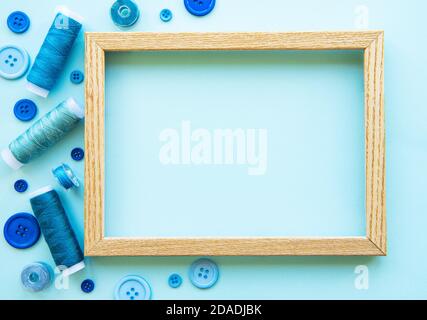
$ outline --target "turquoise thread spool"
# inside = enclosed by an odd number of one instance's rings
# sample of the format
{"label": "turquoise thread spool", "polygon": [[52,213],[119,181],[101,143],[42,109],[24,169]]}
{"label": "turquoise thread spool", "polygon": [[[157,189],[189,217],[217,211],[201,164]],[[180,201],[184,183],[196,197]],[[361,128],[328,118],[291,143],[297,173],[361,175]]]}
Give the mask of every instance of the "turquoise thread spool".
{"label": "turquoise thread spool", "polygon": [[42,232],[47,243],[55,263],[60,269],[65,268],[62,272],[63,276],[68,276],[83,269],[85,266],[83,253],[81,249],[76,236],[72,228],[67,215],[57,192],[50,186],[46,186],[33,193],[30,198],[31,206],[40,226]]}
{"label": "turquoise thread spool", "polygon": [[74,187],[78,188],[80,184],[77,177],[72,170],[68,165],[63,163],[63,164],[52,170],[52,172],[54,176],[57,180],[59,184],[67,190],[72,188]]}
{"label": "turquoise thread spool", "polygon": [[64,6],[57,9],[57,13],[47,35],[46,36],[27,78],[27,89],[36,94],[46,98],[56,83],[70,53],[74,43],[82,27],[82,18]]}
{"label": "turquoise thread spool", "polygon": [[53,280],[53,271],[51,267],[47,264],[43,262],[35,262],[24,267],[21,273],[21,281],[23,285],[26,289],[30,291],[37,292],[41,291],[49,287]]}
{"label": "turquoise thread spool", "polygon": [[9,144],[9,147],[3,150],[1,154],[4,161],[8,166],[15,170],[28,163],[32,160],[37,157],[61,139],[67,133],[77,126],[78,122],[84,118],[84,109],[72,98],[70,98],[60,104],[36,122],[27,130],[17,138]]}

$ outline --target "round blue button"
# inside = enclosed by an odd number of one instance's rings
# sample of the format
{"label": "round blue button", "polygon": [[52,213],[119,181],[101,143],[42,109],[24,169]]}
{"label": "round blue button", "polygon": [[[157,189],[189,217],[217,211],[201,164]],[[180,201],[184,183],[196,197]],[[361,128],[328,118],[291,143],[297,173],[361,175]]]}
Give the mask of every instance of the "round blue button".
{"label": "round blue button", "polygon": [[23,33],[28,30],[28,29],[30,25],[30,20],[28,16],[23,12],[19,11],[14,11],[16,12],[13,12],[9,15],[7,20],[7,24],[10,30],[15,33]]}
{"label": "round blue button", "polygon": [[72,148],[71,155],[72,159],[76,161],[81,161],[84,157],[84,150],[81,148],[77,147],[73,149]]}
{"label": "round blue button", "polygon": [[21,77],[25,74],[28,69],[30,63],[30,59],[28,54],[26,50],[17,46],[8,45],[0,48],[0,75],[4,78],[9,80],[16,79]]}
{"label": "round blue button", "polygon": [[85,279],[81,284],[81,290],[86,293],[89,293],[93,291],[95,287],[95,284],[93,280],[89,279]]}
{"label": "round blue button", "polygon": [[185,8],[186,6],[187,11],[196,16],[204,16],[208,14],[214,9],[216,1],[214,0],[184,0]]}
{"label": "round blue button", "polygon": [[203,258],[196,261],[191,265],[189,275],[190,280],[194,286],[202,289],[206,289],[212,287],[217,282],[219,275],[219,270],[217,264],[211,260]]}
{"label": "round blue button", "polygon": [[6,241],[12,246],[19,249],[23,249],[28,248],[34,245],[38,240],[40,236],[40,228],[38,223],[35,217],[28,213],[17,213],[9,218],[6,222],[4,226],[4,236]]}
{"label": "round blue button", "polygon": [[150,286],[147,281],[143,278],[138,276],[126,276],[119,281],[116,286],[114,294],[116,300],[151,300],[151,290]]}
{"label": "round blue button", "polygon": [[77,70],[75,70],[71,72],[70,77],[70,81],[74,84],[78,84],[82,83],[84,79],[84,75],[81,71]]}
{"label": "round blue button", "polygon": [[36,116],[37,112],[37,107],[35,103],[31,100],[27,99],[22,99],[17,102],[16,103],[14,107],[14,114],[16,118],[22,121],[30,121]]}
{"label": "round blue button", "polygon": [[172,10],[167,9],[163,9],[162,11],[161,9],[160,15],[160,19],[164,22],[168,22],[172,19],[173,15],[171,11]]}
{"label": "round blue button", "polygon": [[182,282],[182,278],[179,274],[173,273],[175,274],[171,274],[168,279],[168,283],[171,288],[177,288],[181,286]]}
{"label": "round blue button", "polygon": [[22,193],[24,192],[28,189],[28,185],[27,181],[23,180],[24,179],[19,179],[14,183],[14,187],[15,191],[20,192],[18,193]]}
{"label": "round blue button", "polygon": [[140,13],[138,7],[134,1],[128,0],[117,0],[112,6],[110,11],[111,17],[113,21],[117,26],[122,27],[129,27],[135,24],[139,18]]}

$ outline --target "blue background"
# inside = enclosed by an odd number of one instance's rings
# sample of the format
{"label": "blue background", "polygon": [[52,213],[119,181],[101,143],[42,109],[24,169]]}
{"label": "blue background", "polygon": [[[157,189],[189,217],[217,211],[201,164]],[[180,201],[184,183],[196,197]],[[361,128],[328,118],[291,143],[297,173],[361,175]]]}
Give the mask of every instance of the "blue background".
{"label": "blue background", "polygon": [[[158,54],[108,55],[107,60],[107,152],[106,231],[110,235],[355,235],[364,233],[363,208],[363,83],[360,53],[350,52],[345,54],[331,53],[245,54],[243,58],[234,54],[186,54],[180,55]],[[369,29],[385,29],[385,77],[386,89],[388,257],[215,257],[222,273],[216,286],[208,290],[195,289],[187,279],[188,268],[194,257],[124,258],[89,258],[86,270],[71,276],[69,290],[50,289],[38,294],[28,293],[21,288],[18,275],[25,264],[39,260],[54,264],[44,240],[26,251],[18,251],[0,240],[0,299],[111,299],[116,282],[123,276],[134,273],[144,276],[152,286],[154,299],[304,298],[372,299],[385,298],[426,298],[426,234],[426,121],[424,80],[427,69],[424,62],[426,27],[423,14],[427,8],[424,1],[300,1],[247,1],[219,1],[212,14],[198,19],[187,13],[181,1],[138,1],[142,12],[141,19],[131,31],[267,31],[352,30],[360,28],[358,18],[363,8],[369,8]],[[165,128],[179,128],[181,120],[191,120],[193,127],[220,128],[267,128],[269,133],[269,158],[267,175],[249,178],[244,167],[165,167],[156,162],[159,148],[158,133]],[[116,31],[109,17],[110,1],[6,1],[0,4],[0,44],[12,43],[24,46],[34,59],[51,22],[55,5],[65,4],[85,18],[84,31]],[[83,146],[83,124],[41,158],[16,172],[0,167],[0,226],[15,212],[31,211],[27,194],[46,184],[56,184],[49,171],[61,162],[68,162],[79,176],[83,178],[83,163],[72,162],[69,155],[72,147]],[[70,84],[69,74],[73,69],[84,69],[84,42],[81,34],[58,84],[48,99],[37,98],[24,89],[25,80],[9,81],[0,78],[0,145],[5,146],[29,125],[15,119],[12,111],[14,103],[21,98],[31,98],[38,104],[40,116],[69,96],[84,101],[84,86]],[[83,188],[66,193],[61,191],[61,197],[80,240],[83,236]],[[13,10],[23,10],[30,16],[32,24],[28,32],[21,35],[12,34],[6,27],[7,16]],[[365,264],[369,269],[369,290],[356,290],[354,268]],[[184,285],[178,289],[169,289],[166,279],[172,271],[184,276]],[[96,282],[96,290],[89,295],[80,292],[80,282],[88,276]],[[31,186],[27,193],[19,194],[12,189],[17,178],[25,178]],[[170,8],[175,16],[170,23],[160,22],[159,13],[164,6]],[[193,89],[201,80],[207,81],[202,90],[185,91],[187,82]],[[140,140],[128,141],[130,132],[138,132]],[[208,95],[209,88],[220,91],[221,95]],[[212,201],[209,196],[213,191],[221,201]],[[135,197],[152,192],[144,201]],[[113,155],[124,153],[133,155],[119,158]],[[238,224],[246,215],[250,223]],[[138,185],[138,179],[146,179],[149,183]],[[203,181],[208,181],[203,188],[195,188]],[[141,166],[135,175],[132,168]],[[259,211],[266,219],[259,219]]]}

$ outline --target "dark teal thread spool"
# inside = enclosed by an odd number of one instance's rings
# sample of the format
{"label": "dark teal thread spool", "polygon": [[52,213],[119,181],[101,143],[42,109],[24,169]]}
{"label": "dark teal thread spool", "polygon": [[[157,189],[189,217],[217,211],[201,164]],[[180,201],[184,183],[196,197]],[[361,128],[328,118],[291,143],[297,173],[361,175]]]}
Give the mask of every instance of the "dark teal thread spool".
{"label": "dark teal thread spool", "polygon": [[33,193],[30,202],[34,213],[39,223],[42,232],[50,250],[53,258],[57,267],[63,270],[63,275],[68,276],[84,268],[85,266],[83,253],[58,195],[56,191],[51,187],[47,186]]}

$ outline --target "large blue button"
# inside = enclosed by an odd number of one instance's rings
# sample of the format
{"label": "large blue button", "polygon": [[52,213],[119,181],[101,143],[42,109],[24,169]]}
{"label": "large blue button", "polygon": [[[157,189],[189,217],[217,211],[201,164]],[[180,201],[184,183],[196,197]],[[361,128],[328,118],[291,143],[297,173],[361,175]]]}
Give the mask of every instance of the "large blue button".
{"label": "large blue button", "polygon": [[84,79],[84,75],[81,71],[77,70],[75,70],[71,72],[70,77],[70,81],[74,84],[78,84],[82,83]]}
{"label": "large blue button", "polygon": [[36,116],[37,112],[37,107],[35,103],[31,100],[27,99],[21,99],[15,104],[14,109],[14,114],[16,118],[22,121],[30,121]]}
{"label": "large blue button", "polygon": [[28,188],[28,184],[26,180],[22,179],[18,179],[14,184],[14,188],[17,192],[21,193],[25,192]]}
{"label": "large blue button", "polygon": [[110,11],[111,17],[113,21],[117,26],[122,27],[129,27],[135,24],[140,16],[138,7],[134,1],[128,0],[117,0],[112,6]]}
{"label": "large blue button", "polygon": [[219,275],[219,270],[217,264],[211,260],[203,258],[196,261],[191,265],[189,275],[190,280],[194,286],[202,289],[206,289],[212,287],[217,282]]}
{"label": "large blue button", "polygon": [[10,30],[15,33],[23,33],[28,30],[28,29],[30,25],[30,20],[28,16],[23,12],[19,11],[14,11],[16,12],[13,12],[9,15],[7,20],[7,24]]}
{"label": "large blue button", "polygon": [[11,80],[16,79],[21,77],[25,74],[28,69],[30,63],[30,59],[28,54],[26,50],[16,46],[8,45],[0,48],[0,74],[3,78]]}
{"label": "large blue button", "polygon": [[147,281],[143,278],[138,276],[126,276],[119,281],[116,286],[114,295],[116,300],[151,300],[151,290],[150,286]]}
{"label": "large blue button", "polygon": [[168,283],[171,288],[177,288],[181,286],[182,282],[182,278],[179,274],[173,273],[175,274],[171,274],[168,279]]}
{"label": "large blue button", "polygon": [[198,16],[204,16],[208,14],[212,11],[215,6],[216,1],[214,0],[184,0],[184,3],[187,10],[192,14]]}
{"label": "large blue button", "polygon": [[6,222],[4,226],[4,236],[6,241],[12,246],[19,249],[23,249],[28,248],[34,245],[38,240],[40,236],[40,228],[38,223],[35,217],[28,213],[17,213],[9,218]]}

